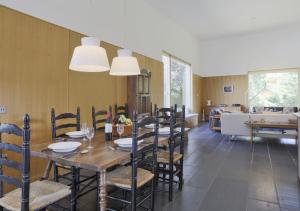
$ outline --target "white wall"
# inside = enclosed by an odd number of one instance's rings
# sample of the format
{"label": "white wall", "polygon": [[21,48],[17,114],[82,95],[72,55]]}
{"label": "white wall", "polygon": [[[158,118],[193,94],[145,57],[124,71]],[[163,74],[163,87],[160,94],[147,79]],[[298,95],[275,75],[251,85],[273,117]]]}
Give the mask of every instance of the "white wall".
{"label": "white wall", "polygon": [[162,14],[159,13],[144,0],[42,0],[28,0],[24,1],[16,0],[0,0],[0,4],[14,9],[30,15],[81,33],[99,37],[103,40],[119,46],[129,48],[137,52],[161,61],[161,52],[164,50],[191,63],[194,71],[199,72],[199,43],[197,39],[177,24]]}
{"label": "white wall", "polygon": [[204,76],[231,75],[242,74],[246,74],[249,70],[260,69],[296,67],[300,67],[300,27],[283,29],[278,31],[274,31],[240,36],[224,38],[199,42],[196,38],[176,23],[157,11],[148,4],[146,0],[62,0],[28,0],[24,1],[16,0],[0,0],[0,4],[47,21],[73,30],[85,34],[99,37],[103,40],[119,46],[130,48],[137,52],[156,59],[160,60],[162,49],[191,63],[194,72]]}
{"label": "white wall", "polygon": [[287,28],[279,30],[233,37],[224,38],[220,39],[203,41],[200,42],[200,55],[199,59],[201,76],[209,76],[232,75],[246,74],[248,71],[260,69],[286,68],[293,67],[300,67],[300,26],[297,27]]}

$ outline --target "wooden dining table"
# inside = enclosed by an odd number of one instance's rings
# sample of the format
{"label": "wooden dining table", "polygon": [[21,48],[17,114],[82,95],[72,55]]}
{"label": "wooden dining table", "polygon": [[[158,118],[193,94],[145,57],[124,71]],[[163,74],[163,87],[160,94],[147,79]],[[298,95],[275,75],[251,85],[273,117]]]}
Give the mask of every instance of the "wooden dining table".
{"label": "wooden dining table", "polygon": [[[83,154],[82,151],[87,149],[88,141],[84,141],[76,139],[72,139],[68,138],[67,140],[80,141],[82,144],[79,149],[73,152],[69,153],[60,153],[54,152],[47,148],[49,144],[53,143],[53,140],[49,140],[44,142],[40,144],[35,144],[31,145],[31,156],[48,159],[49,161],[44,173],[44,177],[50,176],[49,175],[51,168],[50,162],[56,162],[63,165],[68,166],[84,169],[92,171],[97,172],[99,175],[97,183],[98,185],[98,202],[97,209],[102,211],[106,210],[107,203],[106,198],[107,194],[106,185],[107,169],[108,169],[116,165],[121,165],[130,162],[130,150],[126,150],[119,148],[115,145],[113,141],[105,141],[105,137],[103,132],[97,132],[92,140],[92,144],[93,148],[88,150],[88,152]],[[169,136],[160,136],[158,141],[159,145],[167,145],[168,143]],[[75,188],[72,188],[71,205],[71,210],[76,210],[76,203],[74,198],[76,193],[73,193]],[[138,146],[142,147],[149,144],[149,140],[144,140],[144,142]],[[143,131],[138,132],[141,134],[149,131],[149,129],[143,129]]]}

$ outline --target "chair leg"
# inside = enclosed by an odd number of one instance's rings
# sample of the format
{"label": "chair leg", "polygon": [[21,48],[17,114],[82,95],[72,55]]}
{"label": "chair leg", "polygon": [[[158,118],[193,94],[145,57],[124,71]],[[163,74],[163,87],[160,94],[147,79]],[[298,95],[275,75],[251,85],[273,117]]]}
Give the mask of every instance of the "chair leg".
{"label": "chair leg", "polygon": [[59,178],[58,165],[57,167],[56,163],[52,164],[54,165],[54,180],[55,182],[59,182]]}
{"label": "chair leg", "polygon": [[100,211],[100,206],[99,199],[100,191],[99,186],[100,188],[99,184],[100,186],[99,181],[100,175],[98,171],[96,174],[96,188],[97,186],[96,193],[96,210],[99,211]]}
{"label": "chair leg", "polygon": [[215,125],[215,118],[213,116],[212,121],[212,129]]}
{"label": "chair leg", "polygon": [[159,165],[158,163],[156,168],[155,175],[155,179],[154,177],[155,181],[155,185],[158,186],[159,180],[159,173],[158,168],[159,170]]}
{"label": "chair leg", "polygon": [[137,210],[136,207],[137,209],[136,202],[136,190],[134,190],[132,194],[131,205],[131,211],[136,211]]}
{"label": "chair leg", "polygon": [[[127,198],[127,191],[126,190],[122,190],[122,196],[123,198],[122,199],[126,200]],[[122,202],[122,209],[124,209],[125,211],[126,203],[124,202]]]}
{"label": "chair leg", "polygon": [[179,166],[180,170],[179,177],[179,189],[181,192],[183,185],[183,159],[181,159],[180,162]]}
{"label": "chair leg", "polygon": [[76,172],[76,191],[79,192],[80,188],[80,169],[77,169]]}
{"label": "chair leg", "polygon": [[155,197],[155,179],[152,180],[151,195],[151,206],[150,210],[153,211],[154,211]]}
{"label": "chair leg", "polygon": [[173,197],[173,178],[174,180],[173,173],[173,165],[170,165],[169,163],[169,201],[172,201]]}
{"label": "chair leg", "polygon": [[213,119],[210,115],[209,120],[209,128],[212,129]]}
{"label": "chair leg", "polygon": [[166,169],[166,164],[163,164],[163,182],[165,182],[166,176],[165,172],[164,172]]}

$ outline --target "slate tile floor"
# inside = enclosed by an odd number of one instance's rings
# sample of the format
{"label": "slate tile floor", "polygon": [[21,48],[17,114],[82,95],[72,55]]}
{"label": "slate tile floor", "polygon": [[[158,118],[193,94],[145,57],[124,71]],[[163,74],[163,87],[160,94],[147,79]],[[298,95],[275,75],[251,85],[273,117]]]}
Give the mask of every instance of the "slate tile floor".
{"label": "slate tile floor", "polygon": [[[300,186],[297,180],[297,150],[293,140],[279,140],[269,139],[259,140],[251,147],[250,143],[244,138],[240,138],[236,140],[230,141],[229,138],[218,133],[210,131],[207,124],[203,124],[198,127],[193,129],[189,134],[189,142],[185,148],[185,159],[184,172],[185,184],[182,192],[175,190],[173,202],[168,202],[167,194],[159,191],[156,196],[156,211],[249,211],[300,211]],[[87,196],[79,200],[78,208],[83,211],[94,210],[96,193],[92,192]]]}

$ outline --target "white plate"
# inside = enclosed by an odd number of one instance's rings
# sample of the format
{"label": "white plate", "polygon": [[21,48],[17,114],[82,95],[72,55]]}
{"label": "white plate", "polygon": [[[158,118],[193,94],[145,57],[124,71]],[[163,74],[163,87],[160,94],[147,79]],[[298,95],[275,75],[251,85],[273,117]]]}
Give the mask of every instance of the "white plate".
{"label": "white plate", "polygon": [[[181,132],[181,128],[179,127],[174,130],[177,132]],[[190,130],[190,128],[185,128],[184,131],[186,131]]]}
{"label": "white plate", "polygon": [[85,136],[85,133],[82,131],[71,131],[73,132],[68,132],[65,134],[72,138],[80,138]]}
{"label": "white plate", "polygon": [[[159,128],[159,134],[163,135],[167,135],[170,134],[170,128],[168,127],[162,127],[164,128]],[[177,132],[181,132],[181,128],[178,127],[177,129],[176,127],[174,131]],[[187,131],[191,128],[185,128],[185,131]]]}
{"label": "white plate", "polygon": [[52,151],[60,153],[71,152],[77,149],[78,148],[68,148],[70,149],[64,149],[59,150],[57,149]]}
{"label": "white plate", "polygon": [[51,144],[47,147],[55,152],[68,152],[73,151],[82,145],[81,144],[80,142],[74,142],[71,141],[67,142],[60,142],[52,144]]}
{"label": "white plate", "polygon": [[158,130],[159,134],[161,134],[165,135],[170,134],[170,127],[162,127],[164,128],[159,128],[159,132]]}
{"label": "white plate", "polygon": [[[127,148],[131,148],[132,146],[132,138],[120,138],[122,139],[118,139],[114,141],[114,143],[121,147]],[[143,140],[139,140],[141,141],[138,141],[138,145],[143,142]]]}
{"label": "white plate", "polygon": [[153,122],[152,124],[146,125],[145,124],[145,128],[152,129],[156,128],[155,127],[155,124]]}

